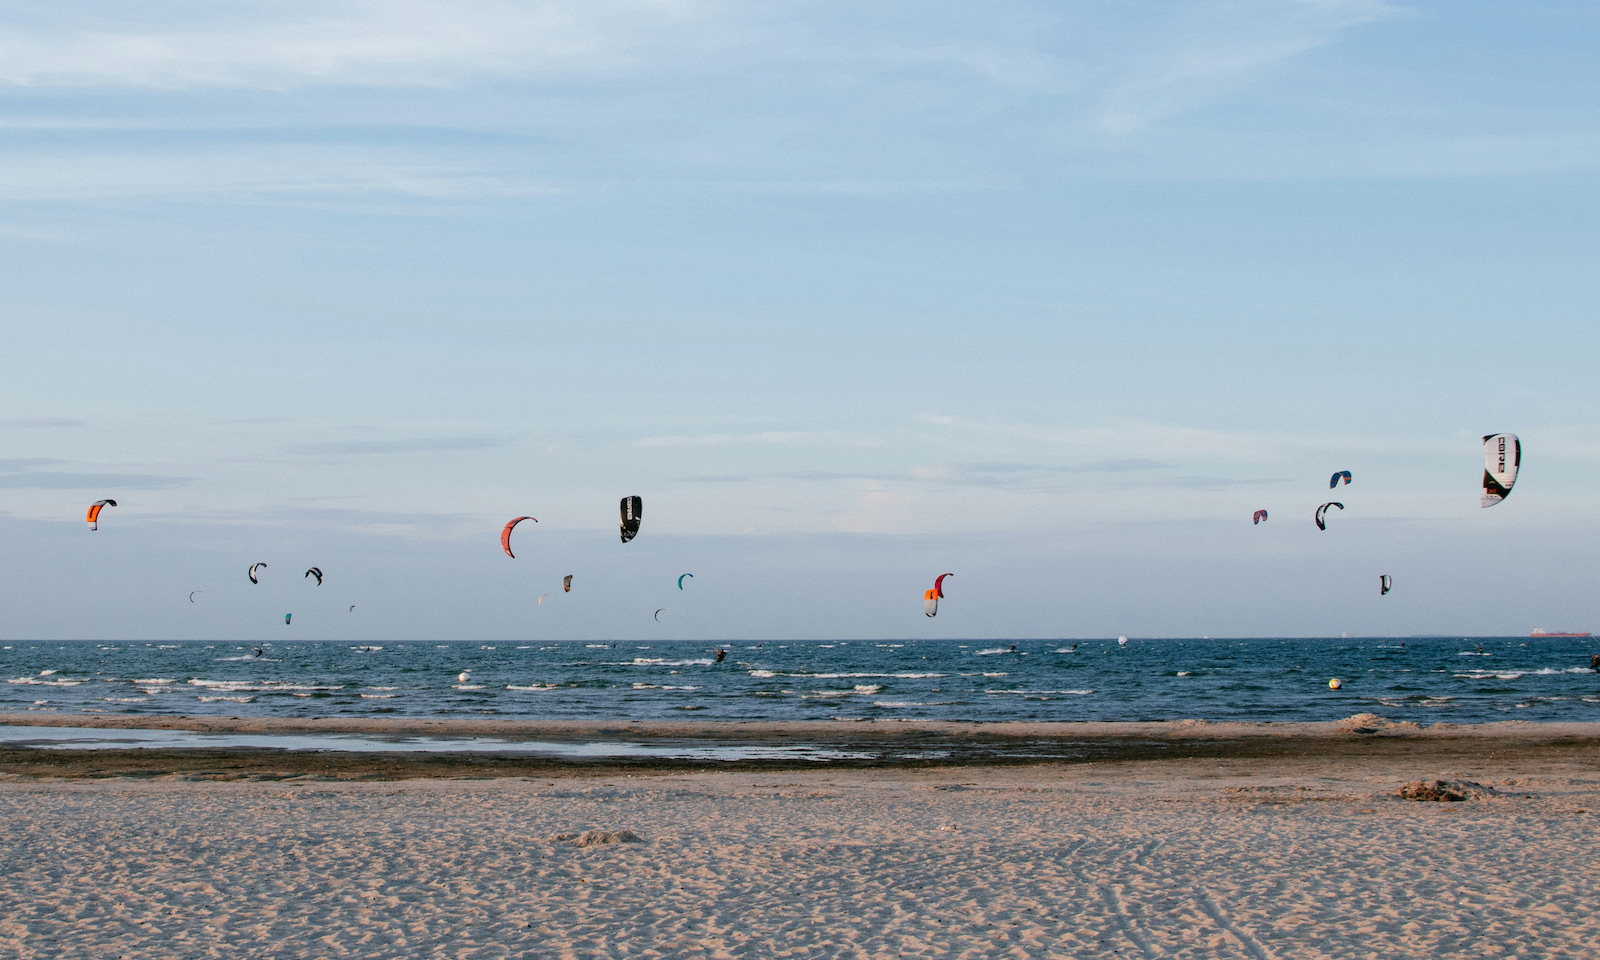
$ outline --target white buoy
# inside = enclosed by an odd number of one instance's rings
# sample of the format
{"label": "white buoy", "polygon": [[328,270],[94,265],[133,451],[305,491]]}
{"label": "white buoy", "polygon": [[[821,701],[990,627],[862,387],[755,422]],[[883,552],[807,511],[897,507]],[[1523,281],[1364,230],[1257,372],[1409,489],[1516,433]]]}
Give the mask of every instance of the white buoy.
{"label": "white buoy", "polygon": [[1333,678],[1329,680],[1328,687],[1333,690],[1339,690],[1342,686],[1342,681],[1338,678]]}
{"label": "white buoy", "polygon": [[467,682],[469,678],[469,671],[462,671],[458,676],[458,682],[463,683]]}

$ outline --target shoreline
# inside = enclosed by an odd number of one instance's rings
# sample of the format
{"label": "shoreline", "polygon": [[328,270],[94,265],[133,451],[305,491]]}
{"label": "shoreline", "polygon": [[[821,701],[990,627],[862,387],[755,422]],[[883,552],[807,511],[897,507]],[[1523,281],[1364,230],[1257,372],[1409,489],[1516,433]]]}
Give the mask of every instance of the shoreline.
{"label": "shoreline", "polygon": [[[0,743],[0,779],[97,779],[106,777],[275,780],[289,779],[384,780],[590,776],[648,772],[950,769],[1124,763],[1243,762],[1249,764],[1396,764],[1421,769],[1514,757],[1563,765],[1595,766],[1600,760],[1600,723],[1542,723],[1519,721],[1469,725],[1395,723],[1367,713],[1328,723],[1209,723],[1204,721],[1051,723],[852,722],[552,721],[449,719],[142,717],[0,713],[0,735],[6,727],[171,731],[261,737],[258,744],[57,749],[34,742]],[[552,751],[552,746],[640,744],[656,752],[636,755]],[[814,747],[817,756],[739,756],[737,748]],[[360,750],[340,749],[340,737],[396,738],[393,751],[369,742]],[[328,736],[328,746],[276,746],[273,736]],[[690,751],[733,747],[727,758],[670,755],[675,746]],[[426,738],[436,743],[427,753],[404,748],[406,738]],[[492,739],[496,750],[473,750],[474,738]]]}

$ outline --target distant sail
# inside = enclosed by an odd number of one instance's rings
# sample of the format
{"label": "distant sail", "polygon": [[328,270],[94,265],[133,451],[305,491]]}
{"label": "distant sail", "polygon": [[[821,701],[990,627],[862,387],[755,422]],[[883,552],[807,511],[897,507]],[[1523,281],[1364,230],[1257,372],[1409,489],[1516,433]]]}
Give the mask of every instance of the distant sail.
{"label": "distant sail", "polygon": [[683,582],[685,578],[692,578],[695,576],[691,573],[685,573],[678,578],[677,585],[681,592],[684,588]]}
{"label": "distant sail", "polygon": [[1508,497],[1516,480],[1520,464],[1520,441],[1516,435],[1507,433],[1488,435],[1483,438],[1486,462],[1482,485],[1481,507],[1487,508],[1499,503]]}
{"label": "distant sail", "polygon": [[1380,575],[1380,596],[1386,595],[1391,590],[1392,584],[1392,577],[1389,575]]}
{"label": "distant sail", "polygon": [[573,575],[566,575],[563,579],[563,591],[570,594]]}
{"label": "distant sail", "polygon": [[1334,472],[1330,480],[1330,489],[1336,488],[1342,478],[1347,486],[1352,482],[1352,473],[1348,470],[1343,470]]}
{"label": "distant sail", "polygon": [[316,577],[317,586],[321,586],[323,581],[323,574],[319,567],[310,567],[305,573],[303,579],[309,577]]}
{"label": "distant sail", "polygon": [[1268,519],[1268,511],[1264,509],[1259,509],[1254,512],[1253,517],[1253,524],[1257,524]]}
{"label": "distant sail", "polygon": [[256,575],[257,571],[261,569],[265,569],[268,565],[264,562],[252,564],[248,571],[248,577],[253,584],[258,584],[259,581]]}
{"label": "distant sail", "polygon": [[1319,530],[1326,530],[1325,518],[1328,508],[1332,507],[1336,507],[1341,511],[1345,509],[1343,503],[1333,502],[1329,502],[1323,504],[1317,508],[1315,515],[1315,521]]}
{"label": "distant sail", "polygon": [[936,589],[930,588],[924,593],[924,608],[925,616],[930,617],[936,617],[938,609],[938,601],[939,597]]}

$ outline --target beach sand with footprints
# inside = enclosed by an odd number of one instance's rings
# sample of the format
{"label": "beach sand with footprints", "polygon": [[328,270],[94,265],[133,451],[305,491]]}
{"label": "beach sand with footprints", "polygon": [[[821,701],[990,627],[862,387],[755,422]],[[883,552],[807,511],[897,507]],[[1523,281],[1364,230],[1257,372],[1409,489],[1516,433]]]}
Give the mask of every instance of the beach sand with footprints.
{"label": "beach sand with footprints", "polygon": [[[78,759],[76,767],[27,766],[10,750],[0,770],[0,954],[18,957],[1090,957],[1592,956],[1600,937],[1600,860],[1593,855],[1600,818],[1600,740],[1590,726],[1498,725],[1456,737],[1360,720],[1282,735],[1255,733],[1284,749],[1226,749],[1229,738],[1177,725],[1163,734],[1180,745],[1170,758],[946,766],[656,769],[555,763],[538,776],[455,769],[449,778],[342,765],[337,755],[280,755],[278,767],[233,768],[210,753],[117,772],[115,760]],[[1405,784],[1438,779],[1458,786],[1412,785],[1413,796],[1465,796],[1454,802],[1402,799]]]}

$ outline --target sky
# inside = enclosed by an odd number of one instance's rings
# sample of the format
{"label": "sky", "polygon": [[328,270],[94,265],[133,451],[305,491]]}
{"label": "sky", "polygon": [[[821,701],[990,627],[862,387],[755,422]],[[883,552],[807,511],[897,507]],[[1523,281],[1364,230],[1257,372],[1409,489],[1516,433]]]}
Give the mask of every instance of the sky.
{"label": "sky", "polygon": [[[1600,627],[1600,426],[1594,413],[1600,201],[1600,9],[1592,4],[1273,2],[722,3],[694,0],[0,3],[0,639],[633,639],[1483,635]],[[1482,435],[1519,433],[1525,462],[1512,498],[1481,510]],[[1333,470],[1354,472],[1326,532],[1311,523]],[[644,497],[644,530],[627,546],[616,535],[619,498]],[[515,561],[499,552],[499,527],[525,513]],[[922,616],[922,591],[949,571],[938,618]],[[84,508],[116,498],[92,533]]]}

